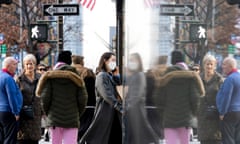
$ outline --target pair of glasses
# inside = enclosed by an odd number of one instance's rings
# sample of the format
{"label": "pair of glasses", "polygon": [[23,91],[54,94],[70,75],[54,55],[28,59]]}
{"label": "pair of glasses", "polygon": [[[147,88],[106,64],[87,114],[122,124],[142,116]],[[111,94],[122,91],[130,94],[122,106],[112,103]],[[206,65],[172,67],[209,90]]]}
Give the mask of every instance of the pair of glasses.
{"label": "pair of glasses", "polygon": [[40,68],[37,70],[42,71],[47,71],[47,69],[45,68]]}

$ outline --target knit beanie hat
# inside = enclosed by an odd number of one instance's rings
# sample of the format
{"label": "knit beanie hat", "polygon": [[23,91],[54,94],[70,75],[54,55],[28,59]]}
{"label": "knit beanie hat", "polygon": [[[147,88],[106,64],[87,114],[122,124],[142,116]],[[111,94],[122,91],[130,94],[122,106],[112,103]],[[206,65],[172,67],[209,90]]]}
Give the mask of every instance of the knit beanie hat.
{"label": "knit beanie hat", "polygon": [[171,54],[171,64],[174,65],[179,62],[184,62],[184,57],[181,51],[177,50],[174,50]]}
{"label": "knit beanie hat", "polygon": [[58,56],[58,58],[57,62],[63,62],[69,65],[71,65],[72,61],[71,55],[72,55],[71,51],[61,51]]}

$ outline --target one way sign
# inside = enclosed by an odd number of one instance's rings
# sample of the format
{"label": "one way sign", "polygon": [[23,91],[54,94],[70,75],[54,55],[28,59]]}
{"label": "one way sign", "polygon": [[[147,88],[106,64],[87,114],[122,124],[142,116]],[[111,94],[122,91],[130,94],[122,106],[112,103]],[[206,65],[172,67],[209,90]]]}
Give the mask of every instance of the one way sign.
{"label": "one way sign", "polygon": [[161,5],[160,6],[160,15],[176,16],[194,16],[194,6],[192,5],[183,5],[177,4],[173,5],[169,4],[163,4]]}
{"label": "one way sign", "polygon": [[74,15],[79,15],[79,5],[77,4],[55,4],[51,5],[47,4],[48,5],[44,5],[43,8],[44,16],[59,16]]}

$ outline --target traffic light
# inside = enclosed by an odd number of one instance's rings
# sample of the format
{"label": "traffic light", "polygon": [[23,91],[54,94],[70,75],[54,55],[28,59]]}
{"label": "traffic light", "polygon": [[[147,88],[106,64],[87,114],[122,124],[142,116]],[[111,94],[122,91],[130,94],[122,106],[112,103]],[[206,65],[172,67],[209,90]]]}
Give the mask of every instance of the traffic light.
{"label": "traffic light", "polygon": [[227,3],[231,5],[240,4],[240,0],[227,0]]}
{"label": "traffic light", "polygon": [[31,24],[30,26],[30,30],[31,40],[46,41],[48,38],[48,25],[46,24]]}
{"label": "traffic light", "polygon": [[11,4],[12,2],[12,0],[0,0],[0,4]]}

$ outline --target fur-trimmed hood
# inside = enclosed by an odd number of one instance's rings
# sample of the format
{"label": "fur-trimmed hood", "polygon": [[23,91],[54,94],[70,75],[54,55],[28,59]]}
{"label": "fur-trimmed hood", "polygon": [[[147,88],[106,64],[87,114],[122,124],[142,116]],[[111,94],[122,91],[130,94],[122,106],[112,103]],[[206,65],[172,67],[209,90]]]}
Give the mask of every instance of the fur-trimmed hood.
{"label": "fur-trimmed hood", "polygon": [[202,96],[205,95],[205,91],[204,86],[200,77],[196,72],[190,71],[181,70],[179,71],[172,71],[166,74],[162,77],[158,78],[158,83],[157,83],[159,87],[161,87],[165,86],[169,82],[174,79],[179,78],[193,78],[193,79],[196,83],[198,87],[200,90]]}
{"label": "fur-trimmed hood", "polygon": [[78,75],[73,72],[65,70],[54,70],[52,71],[48,71],[44,74],[43,74],[39,80],[36,91],[36,96],[40,96],[41,93],[44,85],[45,83],[48,79],[57,78],[66,78],[72,80],[77,86],[82,87],[85,85],[83,79]]}

